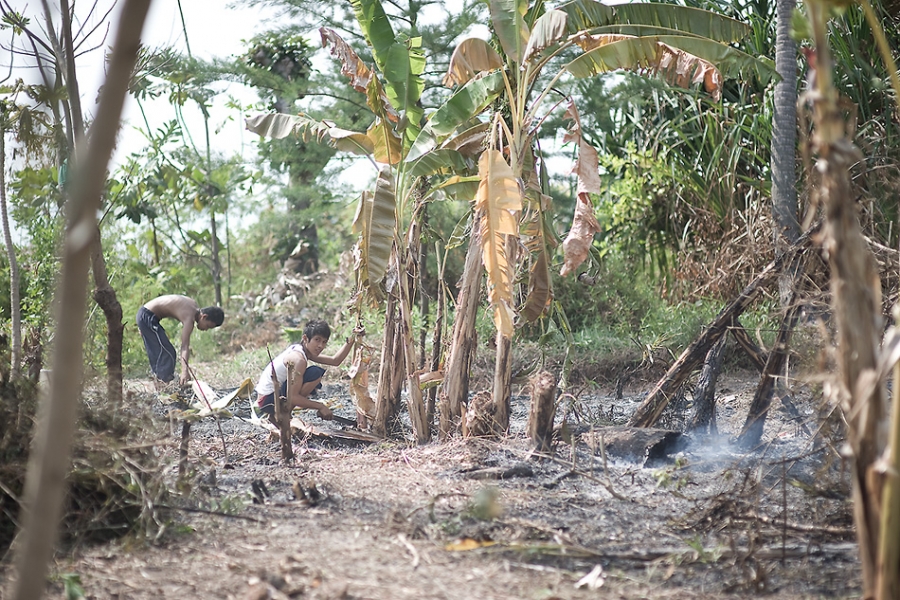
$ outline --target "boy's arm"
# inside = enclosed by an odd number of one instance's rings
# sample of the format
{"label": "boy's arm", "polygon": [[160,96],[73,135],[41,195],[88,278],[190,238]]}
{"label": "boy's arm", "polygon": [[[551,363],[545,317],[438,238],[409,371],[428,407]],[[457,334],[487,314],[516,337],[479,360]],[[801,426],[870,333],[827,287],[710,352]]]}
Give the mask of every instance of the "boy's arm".
{"label": "boy's arm", "polygon": [[356,332],[355,330],[354,334],[347,338],[346,342],[336,354],[332,356],[319,355],[313,360],[318,363],[329,366],[340,366],[362,334],[362,332]]}
{"label": "boy's arm", "polygon": [[292,404],[292,405],[303,409],[312,409],[317,410],[319,416],[325,420],[331,420],[333,413],[329,407],[322,403],[308,398],[308,397],[296,395]]}
{"label": "boy's arm", "polygon": [[194,326],[194,321],[192,317],[190,320],[182,321],[183,326],[182,329],[180,356],[182,365],[180,381],[180,385],[185,385],[189,380],[188,362],[190,357],[190,339]]}

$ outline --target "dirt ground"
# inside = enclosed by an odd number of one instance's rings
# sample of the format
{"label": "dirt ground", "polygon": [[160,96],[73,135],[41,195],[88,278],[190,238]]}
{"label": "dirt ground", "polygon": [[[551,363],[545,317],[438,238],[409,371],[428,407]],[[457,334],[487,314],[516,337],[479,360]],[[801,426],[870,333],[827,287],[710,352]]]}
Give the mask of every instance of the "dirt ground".
{"label": "dirt ground", "polygon": [[[169,511],[170,530],[155,544],[125,540],[82,549],[57,561],[50,598],[66,598],[60,574],[77,573],[86,598],[156,599],[161,598],[457,599],[724,598],[765,595],[770,598],[847,598],[860,596],[859,564],[853,535],[847,475],[835,451],[818,432],[821,402],[806,385],[794,390],[801,420],[777,408],[769,419],[763,448],[747,455],[727,443],[742,423],[759,377],[749,372],[721,377],[718,388],[718,436],[684,438],[652,460],[606,447],[605,441],[638,405],[649,386],[625,391],[624,398],[593,392],[562,402],[556,420],[567,424],[552,458],[535,456],[524,434],[529,398],[514,396],[511,433],[504,439],[459,439],[417,447],[406,440],[351,444],[294,436],[295,463],[282,465],[278,440],[250,421],[246,399],[233,406],[235,418],[222,421],[227,457],[216,424],[209,418],[193,426],[190,450],[195,489],[209,513]],[[147,390],[145,382],[128,382],[133,401],[149,406],[163,430],[170,401]],[[321,393],[344,416],[355,414],[343,381],[331,381]],[[180,427],[172,426],[164,451],[171,455],[173,482]],[[303,418],[323,430],[341,428],[304,413]]]}

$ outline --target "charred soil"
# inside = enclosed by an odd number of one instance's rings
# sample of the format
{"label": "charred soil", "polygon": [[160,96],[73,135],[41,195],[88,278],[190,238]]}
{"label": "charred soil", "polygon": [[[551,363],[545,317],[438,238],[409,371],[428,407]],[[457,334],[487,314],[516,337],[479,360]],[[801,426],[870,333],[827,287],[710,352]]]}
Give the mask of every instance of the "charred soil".
{"label": "charred soil", "polygon": [[[742,424],[758,378],[749,372],[720,377],[718,396],[718,436],[673,436],[661,447],[651,438],[636,438],[622,425],[641,400],[644,387],[562,397],[556,419],[559,430],[552,454],[536,454],[525,435],[529,398],[514,396],[511,432],[503,439],[455,439],[418,446],[402,438],[369,444],[296,434],[294,440],[295,462],[283,465],[278,439],[251,421],[247,398],[236,401],[233,418],[216,421],[209,417],[192,426],[189,449],[190,475],[164,511],[167,529],[156,541],[123,540],[78,548],[57,561],[50,597],[66,598],[63,573],[76,573],[86,598],[318,598],[381,599],[722,598],[766,594],[773,598],[856,597],[860,590],[847,477],[833,440],[824,439],[819,420],[820,405],[810,388],[797,389],[793,400],[804,418],[774,408],[762,446],[746,454],[728,442]],[[145,381],[128,382],[131,404],[147,408],[161,439],[158,448],[171,462],[168,476],[175,490],[181,425],[169,417],[177,403],[152,391]],[[333,380],[320,393],[340,415],[354,415],[344,381]],[[340,432],[340,426],[304,413],[302,418],[324,431]],[[690,406],[687,400],[670,412],[669,423],[675,427]]]}

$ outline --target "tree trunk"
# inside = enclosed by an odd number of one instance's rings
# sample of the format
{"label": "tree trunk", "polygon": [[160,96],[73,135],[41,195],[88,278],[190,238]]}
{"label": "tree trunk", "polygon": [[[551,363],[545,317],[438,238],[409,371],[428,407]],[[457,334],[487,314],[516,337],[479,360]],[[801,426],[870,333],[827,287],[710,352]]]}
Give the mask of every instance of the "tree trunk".
{"label": "tree trunk", "polygon": [[557,387],[555,377],[549,371],[541,371],[534,376],[531,382],[531,404],[527,427],[528,435],[537,451],[548,453],[551,449],[552,436],[556,405]]}
{"label": "tree trunk", "polygon": [[512,339],[497,332],[496,337],[496,345],[495,368],[492,397],[495,405],[495,420],[498,434],[505,434],[509,428],[511,385],[511,357]]}
{"label": "tree trunk", "polygon": [[462,408],[468,399],[469,385],[469,370],[476,348],[476,333],[475,328],[482,276],[481,259],[482,254],[479,229],[476,224],[473,228],[457,299],[453,328],[444,382],[440,396],[440,422],[441,438],[444,439],[459,431],[462,417]]}
{"label": "tree trunk", "polygon": [[[436,372],[440,369],[441,365],[443,338],[443,332],[445,304],[445,296],[443,288],[443,284],[444,276],[443,269],[439,269],[437,289],[437,308],[434,325],[432,344],[431,371]],[[428,389],[428,398],[426,403],[427,419],[430,425],[434,424],[435,406],[435,402],[438,388],[436,386]]]}
{"label": "tree trunk", "polygon": [[22,359],[22,335],[20,289],[19,287],[20,277],[15,248],[12,241],[9,223],[5,173],[5,130],[0,128],[0,216],[2,223],[5,244],[10,267],[10,304],[11,326],[11,355],[10,374],[12,381],[19,378]]}
{"label": "tree trunk", "polygon": [[[403,346],[406,369],[408,390],[407,405],[410,418],[418,444],[424,444],[430,441],[431,433],[426,416],[426,410],[416,368],[417,362],[415,354],[415,341],[412,334],[412,326],[410,286],[406,280],[411,272],[411,265],[407,265],[399,282],[400,300],[400,342]],[[412,252],[408,251],[407,255],[411,257]]]}
{"label": "tree trunk", "polygon": [[211,232],[212,271],[215,299],[216,306],[223,306],[221,279],[221,265],[219,247],[217,235],[217,225],[215,212],[211,210],[210,222]]}
{"label": "tree trunk", "polygon": [[832,65],[826,30],[827,4],[810,0],[808,6],[817,56],[814,145],[818,155],[816,165],[821,177],[821,202],[826,212],[823,245],[830,266],[832,299],[838,335],[840,383],[848,400],[843,407],[848,425],[848,440],[851,451],[854,514],[860,550],[863,594],[867,598],[875,595],[877,567],[877,543],[879,536],[878,506],[881,490],[871,472],[887,442],[880,426],[886,413],[883,385],[870,375],[878,372],[878,350],[881,331],[881,289],[873,258],[861,234],[854,199],[850,190],[849,167],[862,159],[861,153],[845,138],[845,125],[837,102],[838,94],[832,83]]}
{"label": "tree trunk", "polygon": [[716,417],[716,406],[715,395],[717,380],[721,367],[722,359],[727,339],[727,335],[722,335],[707,353],[694,395],[694,415],[687,427],[687,431],[698,431],[713,434],[717,432]]}
{"label": "tree trunk", "polygon": [[376,395],[376,407],[375,418],[372,424],[373,433],[382,437],[387,437],[391,432],[398,408],[405,371],[404,366],[402,338],[400,331],[400,319],[398,315],[398,299],[393,293],[389,291],[385,309],[385,322],[383,343]]}
{"label": "tree trunk", "polygon": [[712,346],[726,331],[728,326],[743,313],[759,292],[781,269],[785,261],[792,261],[797,253],[804,252],[812,235],[818,232],[821,224],[817,223],[803,234],[784,254],[776,257],[751,283],[746,286],[740,295],[721,311],[713,321],[688,347],[651,391],[629,421],[631,427],[651,427],[656,423],[669,401],[677,392],[683,383],[701,363]]}
{"label": "tree trunk", "polygon": [[[498,331],[496,338],[496,349],[495,372],[493,386],[493,400],[496,406],[495,415],[498,433],[505,434],[509,428],[511,390],[512,338],[504,336]],[[506,243],[507,258],[510,264],[515,265],[517,250],[517,239],[509,236]]]}
{"label": "tree trunk", "polygon": [[180,488],[185,485],[187,481],[189,460],[189,448],[191,425],[190,421],[184,420],[182,424],[181,439],[179,447],[178,478],[177,479],[178,487]]}
{"label": "tree trunk", "polygon": [[664,377],[652,390],[630,419],[629,426],[638,427],[653,427],[670,400],[674,397],[681,385],[702,362],[712,346],[727,332],[728,325],[747,308],[762,287],[776,275],[780,261],[776,260],[771,263],[744,289],[740,295],[721,311],[714,321],[694,340],[670,368]]}
{"label": "tree trunk", "polygon": [[794,293],[790,299],[788,310],[783,319],[774,346],[769,354],[767,362],[761,374],[761,379],[750,406],[746,420],[738,439],[738,444],[745,448],[755,447],[760,442],[763,432],[765,422],[777,384],[777,378],[784,373],[790,339],[798,317],[800,309],[796,302],[798,294]]}
{"label": "tree trunk", "polygon": [[[893,408],[891,420],[890,450],[887,460],[880,527],[881,531],[878,554],[877,600],[892,600],[900,597],[900,536],[895,535],[900,529],[900,480],[897,470],[900,465],[900,409],[900,385],[894,385],[892,392],[892,404]],[[893,382],[900,382],[900,361],[893,366]]]}
{"label": "tree trunk", "polygon": [[[801,310],[800,302],[800,274],[803,270],[803,254],[794,254],[782,276],[789,275],[789,283],[790,293],[786,300],[786,310],[773,347],[769,353],[764,367],[761,372],[761,379],[748,412],[746,420],[738,439],[739,444],[746,448],[753,447],[760,443],[766,418],[776,387],[784,387],[777,379],[779,375],[785,374],[790,340]],[[783,403],[793,411],[793,405],[784,395]]]}
{"label": "tree trunk", "polygon": [[272,375],[274,408],[275,420],[279,429],[282,459],[284,463],[288,463],[292,461],[294,457],[292,445],[290,424],[292,409],[289,398],[292,398],[293,386],[294,364],[287,364],[286,385],[285,396],[280,393],[280,385],[277,379],[274,363],[272,363]]}
{"label": "tree trunk", "polygon": [[73,191],[67,213],[68,223],[56,304],[57,316],[53,355],[53,376],[49,401],[41,401],[26,480],[23,508],[23,528],[16,558],[17,574],[13,600],[30,600],[41,596],[46,587],[45,576],[57,534],[65,491],[65,477],[69,467],[71,447],[82,387],[83,365],[83,327],[86,307],[87,275],[92,247],[91,235],[97,226],[96,218],[106,170],[114,145],[124,99],[140,46],[140,35],[151,0],[125,0],[98,109],[85,155],[78,163],[72,178]]}
{"label": "tree trunk", "polygon": [[[93,297],[104,314],[107,325],[107,394],[114,407],[118,405],[123,397],[122,386],[122,359],[124,328],[122,310],[115,291],[109,284],[108,276],[98,224],[91,250],[91,268],[95,288]],[[80,98],[79,84],[76,73],[75,54],[69,0],[61,0],[60,5],[62,41],[51,35],[56,51],[61,53],[61,58],[65,64],[65,79],[68,103],[64,105],[67,109],[71,125],[69,137],[73,145],[72,156],[78,157],[76,144],[86,143],[84,133],[84,121]],[[102,189],[102,185],[98,190],[98,204]],[[46,13],[47,22],[51,20],[50,15]],[[72,168],[77,168],[77,162]]]}
{"label": "tree trunk", "polygon": [[91,257],[94,286],[93,298],[104,314],[107,327],[107,353],[106,357],[107,379],[107,396],[113,406],[119,406],[123,397],[123,374],[122,361],[124,332],[123,311],[116,294],[109,283],[99,230],[99,227],[95,233]]}
{"label": "tree trunk", "polygon": [[[781,78],[775,85],[773,102],[774,110],[771,148],[772,156],[772,207],[775,226],[774,237],[776,254],[783,253],[800,235],[797,213],[796,168],[797,114],[797,45],[790,35],[791,21],[796,0],[776,0],[777,19],[776,28],[775,67]],[[794,276],[791,272],[779,274],[779,293],[782,309],[787,310]]]}

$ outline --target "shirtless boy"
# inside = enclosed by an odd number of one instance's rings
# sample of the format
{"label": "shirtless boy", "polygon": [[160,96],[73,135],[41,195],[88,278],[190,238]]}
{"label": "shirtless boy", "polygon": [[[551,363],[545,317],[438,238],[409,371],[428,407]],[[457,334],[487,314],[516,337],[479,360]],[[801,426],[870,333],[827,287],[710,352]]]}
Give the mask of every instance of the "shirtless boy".
{"label": "shirtless boy", "polygon": [[137,324],[142,336],[152,372],[160,380],[167,383],[173,381],[177,357],[175,350],[160,322],[164,318],[171,318],[182,322],[180,357],[182,366],[180,380],[180,385],[185,385],[189,380],[188,362],[190,355],[190,337],[195,327],[202,331],[220,326],[224,320],[224,313],[222,309],[214,306],[201,309],[193,299],[182,295],[163,295],[148,302],[137,312]]}
{"label": "shirtless boy", "polygon": [[300,343],[291,345],[269,363],[260,375],[256,388],[258,406],[270,419],[274,418],[274,391],[272,375],[273,364],[281,395],[286,395],[288,364],[293,365],[293,379],[289,404],[291,408],[315,409],[321,418],[329,421],[332,417],[332,411],[324,404],[308,398],[316,389],[320,388],[325,369],[308,363],[312,361],[329,366],[339,366],[347,356],[362,332],[357,330],[334,356],[321,355],[332,333],[328,324],[321,320],[313,320],[306,324]]}

